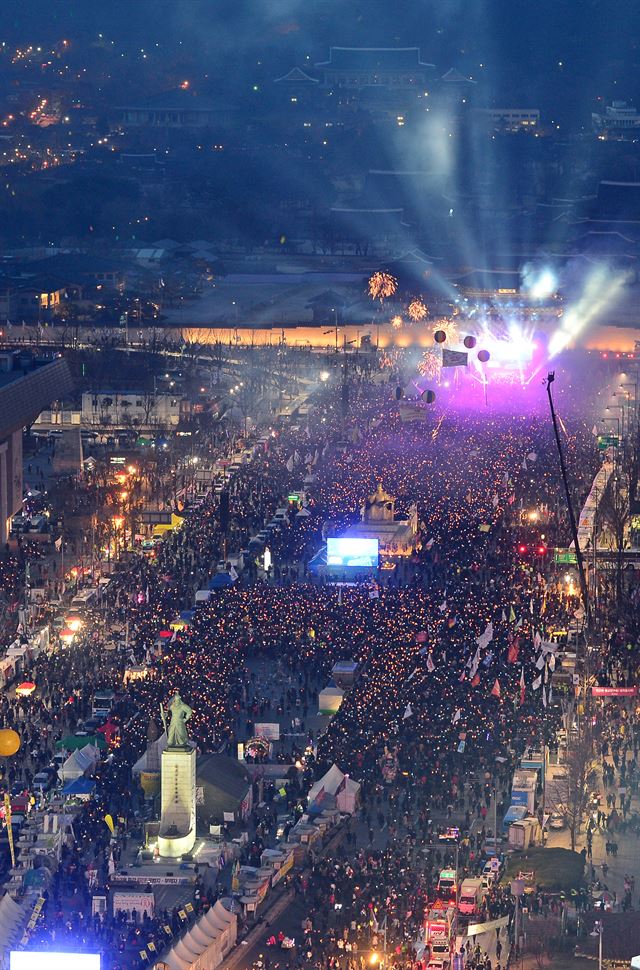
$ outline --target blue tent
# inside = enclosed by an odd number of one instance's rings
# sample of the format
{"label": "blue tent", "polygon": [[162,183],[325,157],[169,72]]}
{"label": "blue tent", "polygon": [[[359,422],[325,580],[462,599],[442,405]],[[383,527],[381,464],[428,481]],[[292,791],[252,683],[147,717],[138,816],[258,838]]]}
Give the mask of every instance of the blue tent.
{"label": "blue tent", "polygon": [[208,586],[210,590],[226,588],[232,585],[234,581],[229,573],[219,573],[210,579]]}
{"label": "blue tent", "polygon": [[191,621],[195,615],[195,611],[192,609],[184,610],[180,611],[180,618],[186,621]]}
{"label": "blue tent", "polygon": [[64,797],[83,796],[88,796],[92,794],[96,786],[96,781],[85,777],[80,777],[71,781],[67,782],[63,788],[62,793]]}

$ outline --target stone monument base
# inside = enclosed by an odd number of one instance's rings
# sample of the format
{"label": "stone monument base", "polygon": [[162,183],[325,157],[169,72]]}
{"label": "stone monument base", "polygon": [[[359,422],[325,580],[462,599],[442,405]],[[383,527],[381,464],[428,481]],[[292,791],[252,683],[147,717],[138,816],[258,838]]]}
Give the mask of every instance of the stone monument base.
{"label": "stone monument base", "polygon": [[196,749],[168,748],[162,752],[161,776],[161,817],[158,841],[160,857],[176,859],[191,852],[195,843],[196,833],[196,816],[195,799],[196,777]]}

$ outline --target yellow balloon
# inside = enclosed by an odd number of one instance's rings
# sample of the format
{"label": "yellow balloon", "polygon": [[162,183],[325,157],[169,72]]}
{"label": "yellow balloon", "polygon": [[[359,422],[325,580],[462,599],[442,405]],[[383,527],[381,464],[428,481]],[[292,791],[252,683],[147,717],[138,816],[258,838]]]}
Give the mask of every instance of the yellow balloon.
{"label": "yellow balloon", "polygon": [[8,729],[0,729],[0,756],[5,757],[9,757],[17,753],[21,745],[21,740],[19,735],[14,730]]}

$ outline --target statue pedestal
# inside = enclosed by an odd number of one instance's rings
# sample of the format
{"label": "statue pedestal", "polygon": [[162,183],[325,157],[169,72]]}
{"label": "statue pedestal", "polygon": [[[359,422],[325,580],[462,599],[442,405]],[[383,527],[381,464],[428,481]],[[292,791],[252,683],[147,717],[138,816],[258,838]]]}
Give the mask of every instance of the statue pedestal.
{"label": "statue pedestal", "polygon": [[195,803],[196,775],[196,749],[176,749],[167,748],[162,752],[161,775],[161,817],[158,843],[160,856],[166,858],[178,858],[192,850],[196,836],[196,807]]}

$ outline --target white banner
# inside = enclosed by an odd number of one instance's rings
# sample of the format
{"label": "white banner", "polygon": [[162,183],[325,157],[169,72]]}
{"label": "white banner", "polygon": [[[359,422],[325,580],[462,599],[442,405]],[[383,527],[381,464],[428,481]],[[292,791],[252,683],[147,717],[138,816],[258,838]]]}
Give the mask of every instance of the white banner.
{"label": "white banner", "polygon": [[466,929],[467,936],[474,936],[507,926],[509,922],[509,916],[505,916],[494,920],[476,924],[469,924]]}
{"label": "white banner", "polygon": [[155,897],[153,893],[141,893],[121,891],[116,891],[113,895],[113,911],[114,915],[121,911],[127,912],[127,918],[131,918],[131,913],[135,909],[139,918],[145,913],[152,918],[154,914],[155,904]]}

